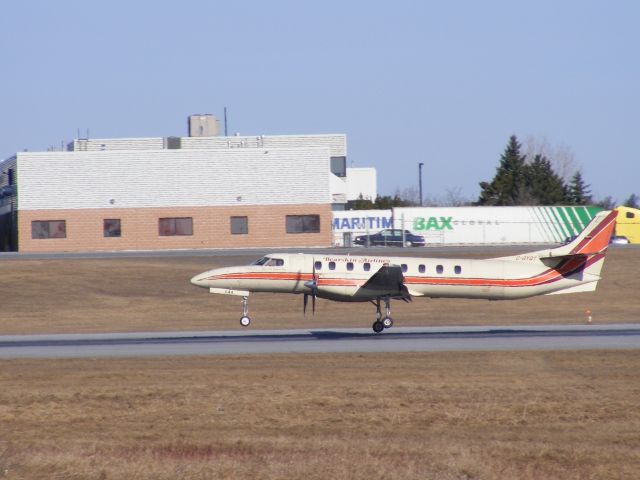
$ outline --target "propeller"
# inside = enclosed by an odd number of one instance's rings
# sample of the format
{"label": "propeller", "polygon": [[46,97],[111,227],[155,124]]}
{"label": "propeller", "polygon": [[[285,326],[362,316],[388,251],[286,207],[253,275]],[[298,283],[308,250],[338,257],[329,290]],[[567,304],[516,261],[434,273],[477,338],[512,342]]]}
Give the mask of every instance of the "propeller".
{"label": "propeller", "polygon": [[[313,259],[312,272],[312,279],[304,283],[304,286],[311,290],[310,294],[312,298],[312,311],[315,315],[315,308],[317,292],[317,287],[318,283],[315,268],[315,259]],[[308,298],[309,294],[304,292],[303,305],[303,313],[306,314],[306,310],[308,302]]]}

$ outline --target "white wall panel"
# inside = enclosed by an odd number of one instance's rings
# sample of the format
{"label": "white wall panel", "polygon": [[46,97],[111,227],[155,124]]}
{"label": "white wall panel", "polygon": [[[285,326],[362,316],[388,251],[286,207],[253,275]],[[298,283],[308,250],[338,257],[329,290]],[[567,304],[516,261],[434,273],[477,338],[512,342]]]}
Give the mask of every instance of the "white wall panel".
{"label": "white wall panel", "polygon": [[214,149],[237,148],[292,148],[315,147],[328,147],[330,151],[330,156],[346,156],[346,135],[342,134],[337,134],[333,135],[281,135],[216,137],[182,137],[182,148],[187,149]]}
{"label": "white wall panel", "polygon": [[[252,136],[208,137],[181,137],[181,149],[215,149],[262,148],[301,148],[328,147],[332,156],[346,156],[346,134],[327,134],[325,135],[274,135]],[[153,138],[128,138],[73,140],[73,151],[129,150],[156,150],[165,148],[165,140],[161,137]]]}
{"label": "white wall panel", "polygon": [[55,152],[30,152],[18,153],[19,175],[19,206],[21,210],[103,208],[109,207],[126,208],[189,206],[209,206],[255,204],[331,203],[329,148],[306,148],[269,150],[261,149],[185,150]]}
{"label": "white wall panel", "polygon": [[125,138],[103,139],[75,139],[72,143],[72,147],[73,151],[92,151],[115,150],[159,150],[164,148],[164,139],[161,137],[153,138]]}
{"label": "white wall panel", "polygon": [[362,198],[374,201],[377,195],[377,176],[375,168],[347,168],[347,175],[346,179],[347,187],[347,200],[357,200],[362,194]]}

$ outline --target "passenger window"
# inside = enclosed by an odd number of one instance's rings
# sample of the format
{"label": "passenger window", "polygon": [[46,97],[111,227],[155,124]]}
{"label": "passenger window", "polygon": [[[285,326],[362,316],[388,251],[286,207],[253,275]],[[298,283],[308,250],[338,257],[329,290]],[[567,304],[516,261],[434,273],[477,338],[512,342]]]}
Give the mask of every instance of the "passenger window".
{"label": "passenger window", "polygon": [[347,271],[353,271],[354,267],[354,264],[352,262],[348,262],[346,265]]}
{"label": "passenger window", "polygon": [[418,269],[419,273],[425,273],[426,267],[425,269],[425,265],[421,264],[422,265],[419,265]]}
{"label": "passenger window", "polygon": [[284,261],[283,259],[273,258],[266,263],[266,266],[282,266],[284,265]]}
{"label": "passenger window", "polygon": [[329,270],[335,270],[336,265],[335,262],[332,261],[328,263]]}
{"label": "passenger window", "polygon": [[443,273],[444,269],[442,265],[437,265],[436,268],[436,273],[441,274]]}
{"label": "passenger window", "polygon": [[626,212],[626,218],[635,218],[635,214],[632,212]]}
{"label": "passenger window", "polygon": [[314,266],[316,270],[321,270],[322,268],[322,262],[320,261],[315,261],[315,262]]}
{"label": "passenger window", "polygon": [[366,271],[370,271],[370,263],[364,263],[363,266],[363,270]]}
{"label": "passenger window", "polygon": [[462,268],[461,270],[461,266],[455,266],[454,269],[454,273],[457,274],[461,274]]}
{"label": "passenger window", "polygon": [[402,273],[403,272],[407,273],[408,268],[407,264],[401,264]]}

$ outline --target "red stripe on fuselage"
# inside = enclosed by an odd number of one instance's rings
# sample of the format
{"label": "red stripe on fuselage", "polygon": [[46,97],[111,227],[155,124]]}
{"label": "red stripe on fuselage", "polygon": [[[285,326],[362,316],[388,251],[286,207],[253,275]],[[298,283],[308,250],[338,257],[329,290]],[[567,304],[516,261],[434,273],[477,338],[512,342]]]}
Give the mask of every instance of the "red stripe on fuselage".
{"label": "red stripe on fuselage", "polygon": [[[536,286],[554,282],[579,270],[586,268],[604,257],[604,254],[598,254],[586,259],[582,257],[572,257],[565,260],[555,269],[548,269],[532,277],[511,279],[450,277],[436,277],[406,276],[404,284],[409,285],[446,285],[469,286],[487,286],[520,287]],[[308,273],[288,272],[240,272],[217,275],[211,277],[207,280],[268,280],[279,281],[283,280],[300,281],[308,281],[313,279],[313,275]],[[339,277],[318,277],[318,286],[362,286],[369,279],[358,279]]]}

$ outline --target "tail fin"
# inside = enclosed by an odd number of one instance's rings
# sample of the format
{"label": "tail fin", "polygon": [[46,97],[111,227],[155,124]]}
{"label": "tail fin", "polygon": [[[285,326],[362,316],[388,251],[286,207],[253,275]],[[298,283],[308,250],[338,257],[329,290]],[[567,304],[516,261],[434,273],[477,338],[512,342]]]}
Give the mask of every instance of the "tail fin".
{"label": "tail fin", "polygon": [[589,255],[607,252],[606,251],[615,226],[616,217],[618,212],[614,210],[612,211],[603,211],[598,213],[581,233],[572,241],[568,244],[549,251],[550,257],[555,257],[569,255]]}
{"label": "tail fin", "polygon": [[559,264],[571,262],[580,262],[579,268],[581,284],[570,288],[552,292],[556,294],[594,291],[600,278],[600,274],[604,263],[606,251],[614,228],[617,211],[604,211],[597,214],[587,227],[571,243],[549,251],[547,256],[539,258],[543,263],[550,265],[561,260],[568,260]]}
{"label": "tail fin", "polygon": [[534,263],[541,262],[549,268],[556,271],[566,278],[578,281],[574,286],[558,290],[552,293],[568,293],[590,291],[595,290],[604,261],[606,251],[615,226],[617,211],[604,211],[598,213],[580,234],[571,242],[556,248],[529,252],[525,254],[499,258],[499,260],[507,260]]}
{"label": "tail fin", "polygon": [[[539,259],[546,263],[553,263],[545,261],[558,259],[562,257],[582,255],[583,256],[588,256],[600,253],[605,253],[615,226],[615,221],[617,214],[616,210],[599,212],[576,238],[567,244],[555,248],[535,251],[533,252],[527,252],[525,256],[529,258],[531,262],[535,262]],[[515,260],[522,261],[523,255],[515,255],[506,257],[499,257],[500,260]]]}

